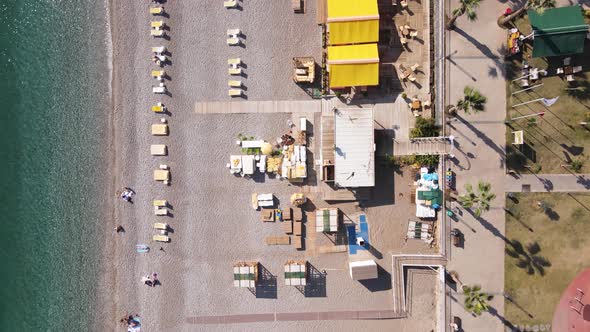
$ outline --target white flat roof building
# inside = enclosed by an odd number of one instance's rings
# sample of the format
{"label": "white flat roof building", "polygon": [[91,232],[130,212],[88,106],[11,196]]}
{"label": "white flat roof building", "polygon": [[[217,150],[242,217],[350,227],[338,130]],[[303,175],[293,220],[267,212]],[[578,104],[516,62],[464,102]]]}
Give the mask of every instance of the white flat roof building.
{"label": "white flat roof building", "polygon": [[335,110],[334,137],[335,148],[334,155],[334,180],[336,184],[342,187],[373,187],[375,184],[375,150],[373,116],[373,109],[369,108],[344,108]]}

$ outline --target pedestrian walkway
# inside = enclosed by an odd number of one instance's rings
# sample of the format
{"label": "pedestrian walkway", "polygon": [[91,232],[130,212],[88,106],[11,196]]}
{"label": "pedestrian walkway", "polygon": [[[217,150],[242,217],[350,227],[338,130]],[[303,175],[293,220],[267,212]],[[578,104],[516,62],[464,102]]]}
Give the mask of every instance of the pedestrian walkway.
{"label": "pedestrian walkway", "polygon": [[526,174],[517,176],[507,175],[505,179],[505,191],[508,192],[590,192],[590,174]]}

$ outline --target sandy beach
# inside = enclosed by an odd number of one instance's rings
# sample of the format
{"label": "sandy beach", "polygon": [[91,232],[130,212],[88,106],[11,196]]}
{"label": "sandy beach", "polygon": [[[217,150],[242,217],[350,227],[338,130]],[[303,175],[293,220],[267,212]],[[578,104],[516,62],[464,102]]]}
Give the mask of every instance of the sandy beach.
{"label": "sandy beach", "polygon": [[[293,331],[302,329],[379,331],[384,329],[426,331],[434,328],[434,287],[435,276],[426,274],[413,278],[426,295],[416,297],[412,305],[413,316],[405,320],[280,322],[227,325],[193,325],[188,318],[196,316],[256,313],[378,309],[392,309],[392,291],[385,286],[372,289],[350,279],[346,266],[346,254],[312,257],[290,246],[270,248],[264,245],[264,236],[281,234],[281,224],[260,223],[258,213],[249,206],[252,192],[272,192],[286,207],[290,194],[300,191],[298,187],[268,176],[246,179],[231,175],[225,166],[231,154],[241,153],[235,143],[238,133],[272,141],[286,131],[290,113],[258,114],[195,114],[195,103],[203,101],[228,101],[227,74],[227,58],[240,57],[244,63],[245,73],[241,78],[246,96],[243,100],[309,100],[309,96],[292,82],[292,56],[312,56],[321,59],[321,30],[315,22],[315,2],[309,1],[307,14],[294,16],[288,0],[272,1],[252,0],[243,2],[243,9],[225,10],[221,1],[199,0],[183,2],[172,0],[165,3],[169,40],[150,38],[148,2],[112,0],[111,12],[113,16],[114,75],[113,162],[115,188],[130,187],[137,192],[132,205],[114,197],[113,226],[122,225],[126,232],[114,235],[106,250],[112,264],[105,268],[106,282],[113,285],[110,294],[105,295],[109,319],[104,330],[125,329],[116,322],[125,314],[140,314],[144,331],[239,331],[258,330]],[[294,288],[286,286],[281,275],[282,265],[286,259],[307,259],[320,270],[327,269],[326,296],[307,298]],[[257,260],[277,278],[275,294],[269,298],[257,298],[244,289],[233,289],[231,267],[238,260]],[[154,95],[150,88],[158,83],[150,76],[150,70],[157,68],[150,62],[150,47],[165,45],[170,52],[171,64],[164,67],[170,78],[166,83],[169,95]],[[170,226],[171,243],[161,245],[151,241],[154,222],[167,222]],[[231,47],[225,44],[226,32],[230,27],[243,30],[243,46]],[[155,217],[152,204],[153,199],[164,199],[170,201],[172,216]],[[171,168],[171,185],[153,181],[152,173],[162,163]],[[165,116],[170,126],[170,136],[156,137],[150,134],[150,125],[160,121]],[[140,278],[153,272],[159,273],[161,285],[153,288],[142,285]],[[150,144],[167,144],[169,156],[150,156]],[[155,115],[149,108],[157,102],[163,102],[170,111],[169,115]],[[135,244],[150,244],[151,252],[142,254],[135,252]],[[384,255],[380,261],[387,274],[391,271],[391,257]]]}

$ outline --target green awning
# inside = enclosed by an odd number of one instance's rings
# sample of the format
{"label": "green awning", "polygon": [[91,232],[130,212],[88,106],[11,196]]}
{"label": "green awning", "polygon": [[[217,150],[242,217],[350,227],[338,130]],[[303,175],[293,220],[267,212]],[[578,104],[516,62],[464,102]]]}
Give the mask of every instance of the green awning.
{"label": "green awning", "polygon": [[530,23],[534,33],[534,41],[532,57],[541,57],[558,56],[582,53],[584,50],[584,44],[588,30],[588,26],[584,21],[582,14],[582,10],[580,6],[569,6],[558,8],[546,9],[540,13],[534,10],[528,10],[528,15]]}

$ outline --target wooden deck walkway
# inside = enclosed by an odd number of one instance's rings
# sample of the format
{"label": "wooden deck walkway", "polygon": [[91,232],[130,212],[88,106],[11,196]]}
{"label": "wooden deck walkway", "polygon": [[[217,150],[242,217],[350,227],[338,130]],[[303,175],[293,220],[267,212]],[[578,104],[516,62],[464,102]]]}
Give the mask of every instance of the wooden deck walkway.
{"label": "wooden deck walkway", "polygon": [[393,145],[393,156],[419,155],[444,155],[449,153],[451,149],[451,144],[448,139],[438,138],[422,138],[418,139],[411,139],[408,141],[403,140],[403,141],[394,140]]}
{"label": "wooden deck walkway", "polygon": [[247,113],[278,113],[317,112],[321,112],[322,106],[321,100],[288,100],[284,101],[238,101],[216,102],[199,102],[195,103],[195,113],[202,114],[224,114]]}
{"label": "wooden deck walkway", "polygon": [[264,322],[297,321],[341,320],[358,320],[381,319],[394,319],[405,318],[407,315],[391,310],[353,310],[349,311],[335,311],[313,312],[298,312],[249,314],[235,315],[209,316],[186,317],[186,322],[190,324],[230,324],[243,323]]}

